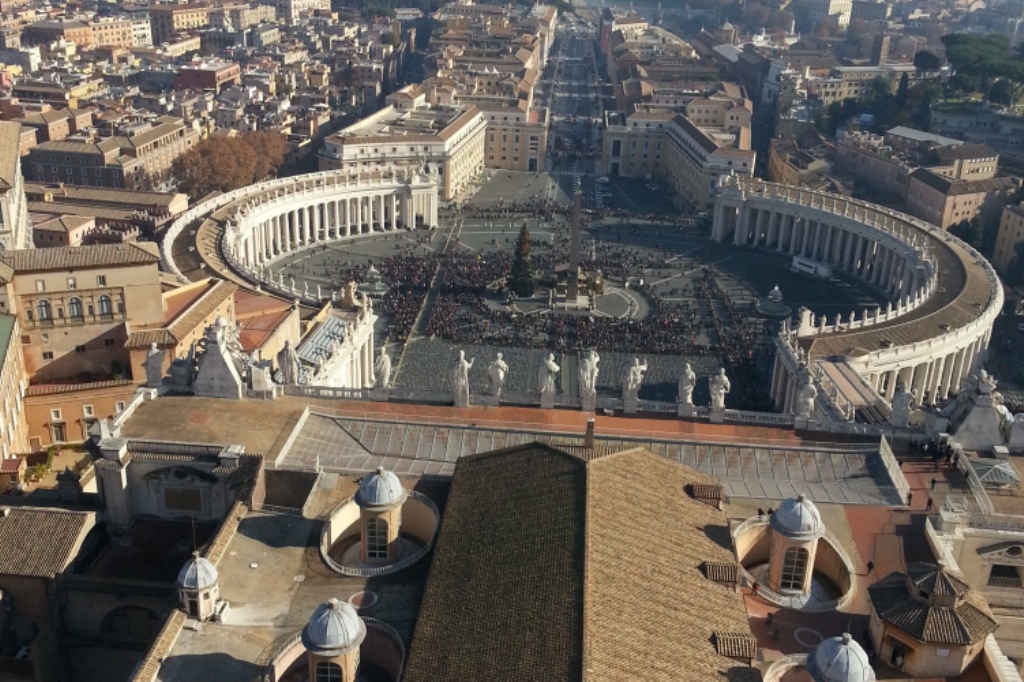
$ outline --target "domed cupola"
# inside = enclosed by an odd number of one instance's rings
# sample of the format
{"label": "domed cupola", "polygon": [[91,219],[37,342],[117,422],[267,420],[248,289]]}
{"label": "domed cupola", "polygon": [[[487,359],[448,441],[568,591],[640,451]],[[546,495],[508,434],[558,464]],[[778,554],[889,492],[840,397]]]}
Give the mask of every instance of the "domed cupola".
{"label": "domed cupola", "polygon": [[178,593],[183,608],[190,617],[203,622],[215,617],[219,609],[222,617],[226,612],[228,605],[220,600],[217,569],[212,563],[197,552],[193,552],[192,558],[182,567],[177,578]]}
{"label": "domed cupola", "polygon": [[772,515],[770,519],[770,525],[775,532],[791,539],[803,541],[807,541],[820,538],[825,533],[825,527],[817,507],[803,495],[799,495],[796,499],[792,498],[783,501],[778,509]]}
{"label": "domed cupola", "polygon": [[192,558],[183,567],[179,573],[177,580],[178,587],[182,589],[195,590],[201,590],[213,587],[217,584],[219,576],[216,567],[208,560],[200,556],[198,552],[193,552]]}
{"label": "domed cupola", "polygon": [[302,643],[310,653],[325,657],[336,657],[351,653],[359,647],[366,635],[366,627],[352,606],[335,598],[331,598],[316,609],[302,632]]}
{"label": "domed cupola", "polygon": [[408,495],[396,474],[378,467],[376,471],[364,477],[355,496],[355,502],[362,508],[373,510],[381,510],[394,508],[403,505]]}
{"label": "domed cupola", "polygon": [[814,682],[874,682],[876,678],[865,651],[847,632],[840,636],[823,640],[807,658],[807,669]]}

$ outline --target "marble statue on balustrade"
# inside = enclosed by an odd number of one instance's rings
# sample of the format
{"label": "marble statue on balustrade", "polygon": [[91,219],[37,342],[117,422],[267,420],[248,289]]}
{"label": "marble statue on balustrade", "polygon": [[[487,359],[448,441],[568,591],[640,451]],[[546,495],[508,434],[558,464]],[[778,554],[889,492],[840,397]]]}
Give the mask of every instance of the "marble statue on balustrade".
{"label": "marble statue on balustrade", "polygon": [[474,359],[466,360],[464,350],[459,350],[458,355],[453,364],[451,372],[451,379],[454,403],[455,407],[469,407],[470,390],[468,373],[474,362]]}
{"label": "marble statue on balustrade", "polygon": [[537,379],[537,385],[540,395],[542,408],[553,408],[555,399],[556,389],[556,377],[561,368],[555,361],[553,353],[549,353],[547,357],[538,368]]}
{"label": "marble statue on balustrade", "polygon": [[163,367],[164,351],[160,350],[156,342],[152,342],[146,356],[143,364],[146,372],[146,385],[150,388],[158,388],[162,386],[163,382]]}
{"label": "marble statue on balustrade", "polygon": [[816,399],[818,394],[818,389],[813,380],[809,372],[805,369],[802,373],[802,379],[801,384],[798,390],[796,403],[794,413],[797,418],[808,420],[813,418],[815,414]]}
{"label": "marble statue on balustrade", "polygon": [[892,412],[890,418],[890,423],[897,428],[905,428],[909,425],[911,413],[915,406],[915,396],[907,387],[903,379],[898,379],[893,397],[891,401]]}
{"label": "marble statue on balustrade", "polygon": [[624,373],[622,379],[621,384],[623,395],[623,399],[638,400],[638,392],[644,378],[644,373],[648,370],[648,365],[646,361],[642,362],[639,358],[633,357],[631,364]]}
{"label": "marble statue on balustrade", "polygon": [[281,383],[284,385],[294,385],[299,383],[301,366],[299,358],[295,350],[292,346],[290,340],[286,340],[284,346],[277,354],[277,362],[281,375]]}
{"label": "marble statue on balustrade", "polygon": [[710,376],[709,381],[709,386],[711,398],[711,406],[712,410],[725,411],[725,397],[731,390],[731,383],[726,374],[724,367],[719,369],[718,373]]}
{"label": "marble statue on balustrade", "polygon": [[693,392],[696,386],[697,377],[689,362],[686,362],[685,368],[678,381],[677,392],[677,402],[688,407],[693,406]]}
{"label": "marble statue on balustrade", "polygon": [[594,349],[588,349],[581,361],[579,367],[579,395],[584,411],[592,412],[596,410],[596,389],[599,367],[600,357]]}
{"label": "marble statue on balustrade", "polygon": [[489,387],[489,395],[500,397],[509,367],[503,359],[503,353],[499,352],[495,360],[492,361],[488,367]]}
{"label": "marble statue on balustrade", "polygon": [[382,389],[389,389],[392,366],[392,362],[390,356],[388,355],[386,347],[382,347],[374,365],[375,388]]}

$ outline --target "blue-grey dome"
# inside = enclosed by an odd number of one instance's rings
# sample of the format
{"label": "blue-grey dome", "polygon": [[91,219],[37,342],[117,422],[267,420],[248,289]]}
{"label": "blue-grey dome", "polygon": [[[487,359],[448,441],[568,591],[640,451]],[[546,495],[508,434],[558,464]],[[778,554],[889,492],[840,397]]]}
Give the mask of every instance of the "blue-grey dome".
{"label": "blue-grey dome", "polygon": [[795,498],[790,498],[783,501],[778,509],[771,515],[770,524],[774,531],[792,539],[803,540],[809,540],[819,538],[824,534],[825,528],[819,512],[815,505],[802,495]]}
{"label": "blue-grey dome", "polygon": [[876,678],[865,651],[847,632],[840,637],[827,639],[820,643],[808,657],[807,668],[814,682],[874,682]]}
{"label": "blue-grey dome", "polygon": [[327,656],[337,656],[350,652],[361,644],[366,634],[365,624],[351,605],[333,597],[316,609],[302,632],[302,642],[308,651]]}
{"label": "blue-grey dome", "polygon": [[355,502],[361,507],[372,508],[391,508],[403,504],[408,495],[396,474],[379,467],[376,471],[364,477],[355,496]]}
{"label": "blue-grey dome", "polygon": [[215,566],[208,560],[200,556],[198,552],[194,552],[192,558],[183,567],[179,573],[177,580],[179,588],[195,590],[201,590],[214,586],[218,580],[218,572]]}

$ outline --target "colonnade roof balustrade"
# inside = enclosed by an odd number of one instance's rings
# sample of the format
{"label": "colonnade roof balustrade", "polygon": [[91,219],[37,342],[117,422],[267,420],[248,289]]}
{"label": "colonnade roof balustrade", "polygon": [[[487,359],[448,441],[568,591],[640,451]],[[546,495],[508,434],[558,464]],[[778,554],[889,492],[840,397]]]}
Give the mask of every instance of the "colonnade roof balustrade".
{"label": "colonnade roof balustrade", "polygon": [[1002,306],[1003,292],[994,269],[978,251],[953,235],[935,226],[903,213],[866,202],[814,190],[790,187],[751,178],[737,176],[724,182],[720,200],[729,205],[768,199],[776,210],[785,212],[787,206],[799,207],[804,216],[808,210],[820,213],[822,222],[842,226],[843,220],[829,222],[829,215],[848,220],[853,219],[862,226],[910,243],[927,259],[938,280],[930,295],[916,306],[908,306],[907,312],[886,321],[854,329],[826,330],[800,340],[810,356],[819,358],[841,356],[878,357],[903,353],[909,357],[964,341],[959,337],[985,335]]}
{"label": "colonnade roof balustrade", "polygon": [[[253,226],[277,216],[330,202],[412,192],[419,198],[432,193],[432,213],[422,217],[430,225],[436,220],[437,196],[437,178],[411,166],[367,172],[333,170],[270,180],[209,197],[184,213],[170,225],[161,243],[162,267],[183,282],[213,273],[250,287],[260,284],[270,289],[282,288],[263,278],[263,268],[249,263],[240,249],[242,239],[248,238]],[[317,243],[339,236],[338,226],[318,225],[319,233],[312,235]],[[310,245],[305,239],[294,237],[288,246],[302,248]],[[388,227],[393,226],[394,205],[389,205]],[[379,219],[385,208],[382,204],[373,217]],[[282,291],[291,297],[295,291]]]}

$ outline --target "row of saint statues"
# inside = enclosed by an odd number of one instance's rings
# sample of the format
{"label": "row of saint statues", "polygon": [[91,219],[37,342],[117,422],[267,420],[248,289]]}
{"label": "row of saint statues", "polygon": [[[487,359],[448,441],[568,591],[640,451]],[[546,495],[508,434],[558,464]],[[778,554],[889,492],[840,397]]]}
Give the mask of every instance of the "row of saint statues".
{"label": "row of saint statues", "polygon": [[[464,350],[460,350],[451,367],[450,374],[454,401],[457,407],[468,405],[470,392],[469,373],[476,358],[467,359]],[[591,349],[584,354],[579,365],[579,397],[585,398],[596,394],[600,358],[597,352]],[[630,365],[623,373],[620,384],[623,400],[636,401],[649,364],[634,356]],[[557,377],[562,368],[556,362],[554,353],[549,353],[537,368],[536,391],[543,397],[557,394]],[[725,409],[725,396],[731,391],[731,384],[723,367],[709,377],[709,387],[711,395],[711,407],[715,409]],[[500,397],[509,368],[500,351],[489,365],[487,372],[489,381],[488,395]],[[678,382],[678,402],[689,406],[693,405],[693,392],[698,378],[688,362]],[[390,369],[390,360],[383,350],[377,364],[389,369],[384,377],[378,370],[376,386],[386,387]]]}

